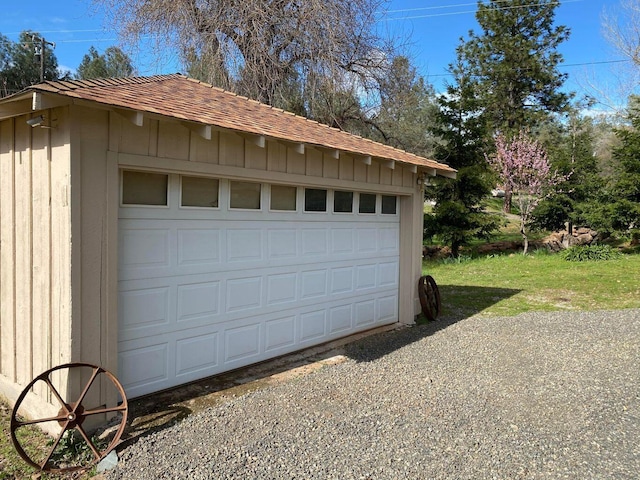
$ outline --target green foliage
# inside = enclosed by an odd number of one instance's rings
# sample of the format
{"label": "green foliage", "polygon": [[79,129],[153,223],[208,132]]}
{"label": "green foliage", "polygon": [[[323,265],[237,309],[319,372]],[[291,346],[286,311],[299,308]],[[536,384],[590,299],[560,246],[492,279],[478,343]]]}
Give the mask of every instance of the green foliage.
{"label": "green foliage", "polygon": [[597,160],[593,153],[595,149],[594,141],[595,131],[593,120],[587,117],[580,117],[576,112],[572,112],[565,121],[553,119],[541,126],[537,133],[537,137],[546,149],[553,169],[567,178],[557,190],[548,192],[548,196],[540,203],[533,213],[532,228],[551,230],[558,230],[564,228],[564,224],[569,221],[575,224],[588,224],[581,212],[599,197],[605,183],[599,172]]}
{"label": "green foliage", "polygon": [[480,33],[470,32],[469,39],[458,48],[458,55],[468,66],[474,80],[474,88],[483,108],[482,113],[488,123],[491,132],[499,132],[508,136],[524,128],[532,128],[547,116],[548,112],[559,112],[567,108],[570,95],[560,91],[567,75],[559,72],[558,67],[563,59],[557,48],[570,37],[568,27],[554,25],[555,10],[558,6],[557,2],[546,0],[535,2],[524,0],[491,0],[487,2],[479,2],[476,15],[480,28]]}
{"label": "green foliage", "polygon": [[565,250],[559,255],[565,260],[574,262],[593,261],[601,261],[621,258],[622,254],[617,250],[608,245],[600,245],[597,244],[593,245],[576,246]]}
{"label": "green foliage", "polygon": [[602,190],[596,202],[584,207],[582,214],[592,227],[606,234],[621,237],[640,238],[640,97],[632,97],[629,101],[628,115],[629,125],[616,129],[616,134],[620,142],[619,146],[613,150],[613,158],[616,162],[613,171],[606,188]]}
{"label": "green foliage", "polygon": [[434,277],[437,281],[443,302],[443,315],[469,316],[474,314],[489,315],[512,315],[532,311],[640,308],[640,287],[637,280],[640,276],[640,255],[627,255],[605,262],[567,262],[560,255],[537,252],[531,255],[502,255],[491,257],[481,257],[460,263],[433,261],[425,261],[423,271]]}
{"label": "green foliage", "polygon": [[438,114],[438,108],[433,87],[426,83],[423,77],[419,76],[415,68],[407,57],[399,56],[393,59],[389,68],[379,82],[380,104],[378,112],[372,120],[375,127],[374,139],[418,155],[429,157],[433,155],[438,136],[429,131],[428,126],[433,125]]}
{"label": "green foliage", "polygon": [[117,47],[111,47],[107,48],[104,54],[100,55],[96,49],[92,46],[89,51],[89,53],[84,55],[81,63],[78,67],[76,77],[78,79],[112,78],[129,77],[132,75],[134,70],[130,59],[122,50]]}
{"label": "green foliage", "polygon": [[436,149],[435,158],[459,170],[456,179],[435,179],[425,192],[427,198],[436,202],[431,217],[426,224],[425,237],[436,235],[451,247],[452,255],[457,258],[460,248],[476,238],[484,238],[497,229],[500,223],[498,217],[485,212],[483,206],[484,199],[488,197],[494,179],[484,159],[485,146],[484,141],[485,132],[484,125],[474,113],[479,107],[471,87],[470,78],[461,63],[451,67],[456,84],[447,86],[447,94],[439,97],[440,111],[433,131],[441,140]]}
{"label": "green foliage", "polygon": [[[80,434],[74,430],[67,430],[63,435],[52,455],[51,460],[55,465],[62,466],[76,466],[87,465],[91,463],[95,460],[94,454],[90,447]],[[107,442],[99,441],[95,436],[91,440],[94,446],[100,451],[106,448]],[[54,440],[52,438],[47,446],[52,447]]]}

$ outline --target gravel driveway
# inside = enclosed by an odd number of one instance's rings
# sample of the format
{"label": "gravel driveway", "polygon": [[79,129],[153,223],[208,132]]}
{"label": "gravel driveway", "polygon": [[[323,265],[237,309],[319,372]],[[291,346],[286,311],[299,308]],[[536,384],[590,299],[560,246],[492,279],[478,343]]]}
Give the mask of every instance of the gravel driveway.
{"label": "gravel driveway", "polygon": [[109,479],[512,479],[521,478],[640,479],[640,310],[616,311],[533,313],[510,317],[472,317],[458,321],[448,320],[369,337],[346,347],[347,362],[322,368],[314,373],[234,399],[191,416],[178,424],[142,438],[120,452],[119,466],[105,475]]}

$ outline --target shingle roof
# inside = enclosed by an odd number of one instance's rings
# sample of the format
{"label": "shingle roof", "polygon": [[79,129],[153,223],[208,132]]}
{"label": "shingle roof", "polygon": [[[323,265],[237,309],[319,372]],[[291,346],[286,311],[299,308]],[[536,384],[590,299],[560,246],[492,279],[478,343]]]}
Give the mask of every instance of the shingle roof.
{"label": "shingle roof", "polygon": [[376,157],[434,169],[440,173],[456,171],[446,165],[330,127],[212,86],[179,74],[145,77],[48,82],[32,86],[31,90],[91,101],[110,106],[145,112],[237,131],[245,132],[279,140],[335,149],[359,155]]}

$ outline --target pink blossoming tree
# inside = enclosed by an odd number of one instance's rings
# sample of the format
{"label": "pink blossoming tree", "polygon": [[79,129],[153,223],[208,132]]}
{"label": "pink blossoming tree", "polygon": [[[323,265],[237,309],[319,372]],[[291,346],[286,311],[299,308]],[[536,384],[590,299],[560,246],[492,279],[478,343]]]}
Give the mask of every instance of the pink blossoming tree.
{"label": "pink blossoming tree", "polygon": [[497,173],[506,191],[512,191],[520,212],[520,232],[523,238],[524,254],[528,252],[528,228],[530,224],[532,213],[541,200],[556,186],[569,178],[552,171],[545,149],[536,141],[530,138],[526,132],[522,131],[510,142],[501,134],[496,137],[496,153],[492,156],[486,156],[487,160]]}

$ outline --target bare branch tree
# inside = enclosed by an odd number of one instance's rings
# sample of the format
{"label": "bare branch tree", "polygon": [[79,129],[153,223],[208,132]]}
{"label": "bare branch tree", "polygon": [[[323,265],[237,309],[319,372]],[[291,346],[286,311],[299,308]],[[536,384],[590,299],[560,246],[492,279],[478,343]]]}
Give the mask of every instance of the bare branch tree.
{"label": "bare branch tree", "polygon": [[640,0],[620,0],[620,8],[613,10],[605,10],[602,17],[604,35],[611,45],[615,48],[623,55],[629,59],[640,69]]}
{"label": "bare branch tree", "polygon": [[[136,45],[144,38],[154,38],[158,43],[158,51],[170,49],[178,51],[190,74],[221,87],[275,106],[290,107],[292,97],[304,103],[305,108],[321,103],[313,100],[330,82],[334,92],[353,89],[356,83],[359,89],[369,88],[376,71],[384,67],[393,48],[390,41],[385,41],[378,33],[375,23],[387,0],[94,0],[95,5],[102,7],[125,43]],[[353,82],[345,87],[344,82]]]}

